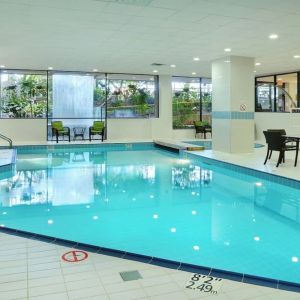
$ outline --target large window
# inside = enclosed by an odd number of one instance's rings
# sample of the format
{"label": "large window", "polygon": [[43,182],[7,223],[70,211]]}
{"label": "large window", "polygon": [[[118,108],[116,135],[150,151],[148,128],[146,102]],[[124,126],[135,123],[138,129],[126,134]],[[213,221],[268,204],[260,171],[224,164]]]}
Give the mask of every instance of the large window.
{"label": "large window", "polygon": [[256,104],[255,106],[256,112],[292,112],[295,108],[299,107],[299,73],[289,73],[287,74],[278,74],[269,76],[257,77],[256,80]]}
{"label": "large window", "polygon": [[108,74],[107,85],[107,112],[108,118],[149,118],[158,116],[158,104],[157,106],[158,99],[157,76],[138,75]]}
{"label": "large window", "polygon": [[63,121],[63,125],[70,128],[71,134],[81,132],[84,136],[84,138],[88,138],[88,127],[91,126],[94,120],[99,120],[104,121],[106,117],[106,79],[105,74],[92,73],[92,74],[65,72],[50,72],[48,79],[48,133],[49,137],[52,137],[51,122],[59,120]]}
{"label": "large window", "polygon": [[2,69],[0,72],[0,118],[42,118],[47,119],[48,129],[48,139],[53,139],[52,121],[62,121],[64,127],[70,127],[71,138],[82,138],[87,139],[89,134],[89,127],[97,120],[106,121],[107,118],[149,118],[158,117],[158,76],[125,74],[112,74],[93,72],[89,73],[79,72],[49,71],[15,70],[6,70]]}
{"label": "large window", "polygon": [[193,122],[200,120],[209,124],[211,123],[211,103],[212,87],[210,79],[200,78],[178,77],[173,77],[172,82],[172,87],[173,97],[172,101],[173,113],[173,128],[176,129],[193,128]]}
{"label": "large window", "polygon": [[270,76],[266,77],[263,77],[257,78],[256,83],[256,95],[257,99],[256,104],[256,111],[275,111],[275,101],[274,103],[275,95],[275,80],[274,76]]}
{"label": "large window", "polygon": [[212,100],[212,86],[211,79],[203,78],[201,78],[201,107],[200,118],[201,120],[210,124],[211,124],[211,120]]}
{"label": "large window", "polygon": [[158,76],[126,74],[110,74],[75,72],[39,71],[8,70],[0,70],[0,118],[48,118],[49,120],[60,119],[69,119],[68,123],[72,123],[71,119],[94,119],[117,118],[147,118],[158,117]]}
{"label": "large window", "polygon": [[0,118],[46,118],[47,98],[47,72],[10,70],[2,70],[0,74],[1,75],[0,86],[1,86],[0,93]]}

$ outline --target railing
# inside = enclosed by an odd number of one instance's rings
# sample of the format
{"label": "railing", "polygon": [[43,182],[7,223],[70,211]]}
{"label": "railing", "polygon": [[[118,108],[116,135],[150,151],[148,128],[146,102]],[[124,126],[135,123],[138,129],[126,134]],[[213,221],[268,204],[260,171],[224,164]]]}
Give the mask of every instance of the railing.
{"label": "railing", "polygon": [[0,135],[0,139],[2,139],[8,142],[9,144],[9,148],[12,148],[12,140],[9,138],[1,134]]}

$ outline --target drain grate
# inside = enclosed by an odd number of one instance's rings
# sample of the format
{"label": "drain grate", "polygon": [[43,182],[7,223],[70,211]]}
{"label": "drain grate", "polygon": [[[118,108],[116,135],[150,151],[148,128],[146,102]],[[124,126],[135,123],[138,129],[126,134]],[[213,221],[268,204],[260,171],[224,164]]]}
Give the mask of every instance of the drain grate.
{"label": "drain grate", "polygon": [[139,272],[135,270],[136,271],[127,271],[121,272],[119,273],[123,280],[124,281],[130,281],[135,280],[142,279],[142,277]]}

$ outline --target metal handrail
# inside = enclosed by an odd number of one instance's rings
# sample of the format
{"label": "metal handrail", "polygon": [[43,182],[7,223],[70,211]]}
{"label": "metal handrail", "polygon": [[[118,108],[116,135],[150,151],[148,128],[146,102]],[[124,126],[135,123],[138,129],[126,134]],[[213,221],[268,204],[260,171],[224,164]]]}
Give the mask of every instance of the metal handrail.
{"label": "metal handrail", "polygon": [[0,138],[8,142],[9,144],[9,148],[12,148],[12,143],[13,143],[11,139],[1,134],[0,133]]}

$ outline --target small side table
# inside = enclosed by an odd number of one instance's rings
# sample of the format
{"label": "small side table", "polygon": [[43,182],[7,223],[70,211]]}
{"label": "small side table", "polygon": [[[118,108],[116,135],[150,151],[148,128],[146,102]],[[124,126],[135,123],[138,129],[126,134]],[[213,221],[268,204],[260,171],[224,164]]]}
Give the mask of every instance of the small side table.
{"label": "small side table", "polygon": [[73,129],[74,135],[74,139],[75,141],[77,137],[81,137],[83,141],[84,137],[84,135],[86,128],[84,127],[74,127]]}

